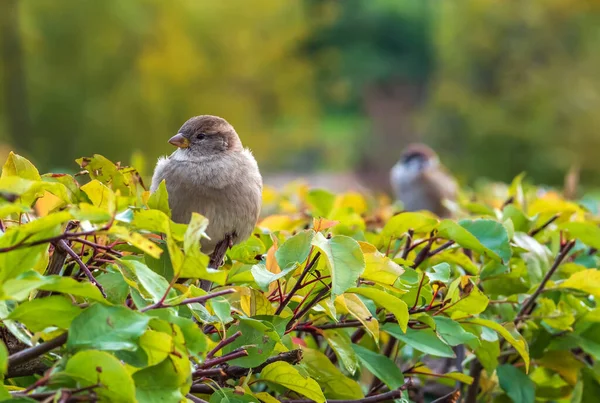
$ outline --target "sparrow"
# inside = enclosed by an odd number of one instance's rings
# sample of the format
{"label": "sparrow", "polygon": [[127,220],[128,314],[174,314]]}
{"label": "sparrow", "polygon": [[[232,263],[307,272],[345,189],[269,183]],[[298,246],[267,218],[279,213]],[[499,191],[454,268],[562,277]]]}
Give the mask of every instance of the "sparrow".
{"label": "sparrow", "polygon": [[453,178],[440,163],[438,156],[431,148],[423,144],[410,144],[403,152],[400,159],[391,170],[390,175],[391,185],[397,200],[401,201],[406,211],[428,210],[441,217],[448,217],[452,214],[444,204],[444,200],[456,200],[457,186]]}
{"label": "sparrow", "polygon": [[161,181],[165,180],[173,222],[188,224],[194,211],[208,218],[209,222],[206,233],[209,238],[201,240],[201,249],[204,254],[212,254],[216,245],[227,239],[230,247],[247,239],[252,234],[260,213],[262,198],[262,178],[257,163],[250,150],[244,147],[234,127],[223,118],[210,115],[203,115],[190,118],[185,122],[174,136],[168,142],[178,148],[169,156],[159,158],[152,177],[151,192],[156,191]]}

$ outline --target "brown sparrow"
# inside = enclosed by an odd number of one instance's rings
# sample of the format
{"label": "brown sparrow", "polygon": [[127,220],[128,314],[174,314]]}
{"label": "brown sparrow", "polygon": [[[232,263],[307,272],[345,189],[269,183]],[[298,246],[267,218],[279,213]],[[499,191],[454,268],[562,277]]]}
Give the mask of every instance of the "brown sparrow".
{"label": "brown sparrow", "polygon": [[188,223],[193,212],[199,213],[209,219],[207,233],[211,240],[204,239],[200,242],[203,253],[210,254],[221,241],[228,239],[231,246],[244,240],[251,236],[259,215],[261,205],[262,179],[257,163],[250,150],[244,148],[236,131],[224,118],[208,115],[203,115],[190,118],[168,142],[179,148],[169,156],[159,158],[152,179],[151,192],[155,191],[163,179],[165,179],[173,221],[180,223]]}
{"label": "brown sparrow", "polygon": [[444,204],[444,199],[454,201],[457,193],[457,186],[452,176],[448,174],[440,163],[437,154],[429,147],[423,144],[411,144],[404,151],[400,159],[393,167],[390,174],[391,185],[394,192],[394,196],[403,203],[404,209],[408,211],[428,210],[441,217],[447,217],[451,215],[450,211]]}

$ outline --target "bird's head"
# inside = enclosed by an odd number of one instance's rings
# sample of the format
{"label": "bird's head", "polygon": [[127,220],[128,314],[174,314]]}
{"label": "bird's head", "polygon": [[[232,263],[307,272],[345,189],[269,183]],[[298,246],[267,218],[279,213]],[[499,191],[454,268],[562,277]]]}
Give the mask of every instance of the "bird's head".
{"label": "bird's head", "polygon": [[439,160],[437,154],[429,146],[422,144],[412,144],[407,146],[401,155],[400,162],[408,172],[419,172],[429,168],[435,167],[439,165]]}
{"label": "bird's head", "polygon": [[239,151],[243,149],[240,139],[233,126],[224,119],[216,116],[208,115],[202,115],[191,118],[182,125],[177,134],[170,139],[169,143],[179,148],[181,152],[200,157],[206,157],[215,156],[222,153]]}

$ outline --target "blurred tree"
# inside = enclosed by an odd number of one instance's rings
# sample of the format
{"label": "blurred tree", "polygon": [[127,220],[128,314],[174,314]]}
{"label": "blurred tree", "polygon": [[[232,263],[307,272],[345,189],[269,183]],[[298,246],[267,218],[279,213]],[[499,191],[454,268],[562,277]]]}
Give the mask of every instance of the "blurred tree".
{"label": "blurred tree", "polygon": [[7,112],[5,117],[9,141],[25,153],[30,150],[30,127],[27,98],[24,62],[19,24],[19,13],[18,0],[5,0],[0,3],[0,43],[3,78],[3,101],[0,105],[4,105]]}
{"label": "blurred tree", "polygon": [[359,152],[357,156],[359,172],[372,188],[388,188],[388,171],[396,161],[405,145],[420,138],[413,125],[412,117],[422,101],[426,84],[432,68],[430,30],[430,1],[394,0],[371,1],[351,0],[342,2],[330,0],[309,2],[311,13],[317,21],[313,36],[307,48],[307,52],[316,54],[317,63],[320,68],[321,99],[328,105],[333,114],[365,114],[369,120],[369,129],[355,132],[354,145]]}
{"label": "blurred tree", "polygon": [[600,161],[595,154],[600,144],[600,115],[596,112],[600,107],[600,54],[596,48],[600,37],[600,8],[598,2],[590,1],[556,0],[540,2],[470,0],[439,2],[436,23],[436,75],[432,84],[432,93],[421,123],[429,138],[447,152],[449,165],[473,177],[484,175],[492,179],[507,180],[522,171],[550,184],[560,184],[571,164],[579,162],[585,178],[600,185]]}
{"label": "blurred tree", "polygon": [[[31,135],[28,140],[34,159],[48,170],[71,165],[69,161],[83,154],[100,153],[116,160],[128,160],[135,149],[139,149],[152,159],[171,150],[166,140],[189,117],[199,114],[220,114],[232,122],[239,131],[245,144],[252,147],[264,168],[289,164],[287,154],[312,142],[316,147],[318,136],[313,126],[319,109],[313,94],[312,65],[298,53],[297,45],[306,37],[308,25],[301,4],[271,0],[256,0],[249,9],[245,0],[218,2],[144,0],[140,1],[105,0],[11,0],[7,3],[19,5],[25,65],[15,69],[26,77],[31,120]],[[0,121],[16,118],[27,109],[13,104],[14,113],[5,104],[0,113]],[[16,50],[9,48],[2,59],[15,60]],[[13,145],[22,149],[21,144],[12,139]]]}

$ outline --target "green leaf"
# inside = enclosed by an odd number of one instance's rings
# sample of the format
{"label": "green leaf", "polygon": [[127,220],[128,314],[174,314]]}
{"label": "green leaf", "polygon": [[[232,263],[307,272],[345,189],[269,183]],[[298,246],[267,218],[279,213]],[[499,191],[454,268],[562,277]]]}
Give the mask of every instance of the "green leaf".
{"label": "green leaf", "polygon": [[135,387],[132,377],[118,359],[108,353],[100,351],[82,351],[77,353],[69,359],[66,365],[64,373],[77,381],[79,387],[85,387],[95,385],[99,385],[93,389],[98,396],[100,401],[108,401],[118,403],[135,402]]}
{"label": "green leaf", "polygon": [[445,301],[448,301],[446,307],[445,312],[450,315],[452,319],[461,318],[478,314],[484,311],[487,307],[489,300],[486,295],[481,292],[477,286],[473,282],[471,278],[467,276],[462,276],[453,281],[449,286]]}
{"label": "green leaf", "polygon": [[79,282],[69,277],[65,277],[57,275],[47,276],[43,276],[33,271],[29,271],[16,278],[6,281],[3,287],[4,299],[13,299],[19,301],[26,299],[30,292],[37,289],[47,291],[57,292],[91,299],[91,300],[107,302],[101,294],[97,287],[88,282]]}
{"label": "green leaf", "polygon": [[394,314],[402,331],[405,333],[408,325],[409,316],[408,307],[406,303],[398,298],[379,289],[368,287],[362,287],[358,288],[354,287],[349,289],[345,292],[358,294],[370,299],[377,304],[393,314]]}
{"label": "green leaf", "polygon": [[491,342],[487,341],[482,338],[480,341],[480,345],[475,351],[475,355],[489,375],[491,376],[498,365],[498,359],[500,352],[499,341],[497,340]]}
{"label": "green leaf", "polygon": [[140,346],[146,353],[148,360],[148,366],[156,365],[168,357],[173,350],[173,338],[168,334],[161,332],[152,330],[148,330],[140,337]]}
{"label": "green leaf", "polygon": [[341,235],[334,236],[330,239],[325,238],[321,233],[317,233],[312,243],[322,252],[327,259],[328,264],[331,271],[332,281],[331,295],[333,300],[337,296],[343,294],[347,289],[356,285],[358,279],[365,269],[365,262],[363,254],[359,244],[353,239],[349,237]]}
{"label": "green leaf", "polygon": [[35,181],[41,180],[40,174],[37,169],[30,161],[23,157],[14,153],[11,151],[3,167],[1,177],[16,176],[25,179]]}
{"label": "green leaf", "polygon": [[7,349],[5,343],[0,343],[0,380],[3,380],[8,370],[8,360],[9,354]]}
{"label": "green leaf", "polygon": [[419,351],[436,356],[443,357],[454,358],[455,356],[454,352],[446,343],[439,339],[433,330],[428,328],[416,330],[408,328],[405,334],[401,333],[397,327],[390,323],[387,323],[382,326],[382,330],[388,333],[399,340]]}
{"label": "green leaf", "polygon": [[330,346],[342,364],[350,374],[354,375],[359,367],[358,357],[352,348],[353,343],[347,333],[340,329],[333,329],[331,330],[324,330],[323,335]]}
{"label": "green leaf", "polygon": [[[192,213],[192,217],[184,235],[184,255],[180,270],[177,269],[176,263],[172,261],[173,266],[175,273],[179,273],[179,276],[183,278],[198,278],[207,280],[220,285],[225,284],[227,272],[223,270],[208,269],[209,257],[201,252],[199,246],[201,242],[201,238],[206,236],[205,232],[208,225],[208,220],[200,214]],[[169,252],[171,255],[173,247],[169,245]]]}
{"label": "green leaf", "polygon": [[150,318],[121,306],[106,306],[98,304],[94,304],[73,320],[70,327],[67,348],[71,350],[93,349],[110,351],[125,350],[132,351],[137,349],[139,337],[145,332]]}
{"label": "green leaf", "polygon": [[[138,402],[151,403],[176,402],[184,401],[184,396],[189,390],[191,382],[189,363],[186,356],[179,359],[171,354],[169,358],[164,360],[159,364],[139,370],[133,374],[133,378],[136,388],[136,398]],[[188,368],[183,365],[187,362]]]}
{"label": "green leaf", "polygon": [[[274,349],[277,341],[273,339],[272,335],[277,333],[273,325],[270,323],[270,328],[263,322],[255,320],[244,319],[240,319],[239,324],[230,326],[227,332],[228,337],[239,331],[243,334],[234,341],[234,342],[224,347],[223,351],[225,354],[244,346],[249,355],[235,360],[230,361],[230,363],[247,368],[255,367],[265,362],[270,356]],[[268,331],[273,332],[270,336]]]}
{"label": "green leaf", "polygon": [[365,348],[357,344],[353,344],[353,348],[362,363],[370,372],[384,383],[391,390],[400,388],[404,383],[404,378],[402,373],[396,364],[389,358]]}
{"label": "green leaf", "polygon": [[[169,289],[169,282],[164,278],[152,271],[144,264],[137,260],[124,258],[119,260],[119,263],[126,266],[134,274],[137,281],[142,288],[144,294],[149,296],[153,302],[158,302]],[[170,290],[169,293],[168,298],[175,297],[176,294],[174,290]]]}
{"label": "green leaf", "polygon": [[280,268],[285,271],[288,268],[302,263],[307,259],[311,250],[312,242],[315,235],[314,231],[309,229],[300,232],[289,238],[284,242],[280,246],[275,253],[276,260]]}
{"label": "green leaf", "polygon": [[[464,248],[470,249],[476,252],[484,255],[496,261],[502,261],[501,256],[495,251],[488,248],[482,244],[476,235],[454,221],[448,220],[443,220],[438,227],[438,234],[442,237],[452,240]],[[500,235],[504,230],[504,237],[508,242],[508,236],[504,227],[499,223],[489,220],[475,220],[478,221],[484,221],[483,225],[471,225],[466,221],[466,225],[476,231],[478,235],[495,246],[502,246],[503,242],[497,245],[488,238],[488,231],[493,234],[499,233]],[[503,256],[507,254],[503,246],[502,250]],[[493,223],[498,225],[489,224],[485,224],[488,222]]]}
{"label": "green leaf", "polygon": [[169,217],[171,216],[171,212],[168,199],[168,195],[165,181],[163,180],[159,185],[157,189],[151,194],[148,200],[148,207],[151,209],[155,209],[163,212]]}
{"label": "green leaf", "polygon": [[578,239],[589,246],[597,249],[600,248],[600,229],[595,223],[589,222],[566,222],[568,223],[561,224],[558,228],[568,231],[570,235],[574,238]]}
{"label": "green leaf", "polygon": [[126,196],[131,193],[128,182],[121,170],[112,162],[103,156],[95,153],[92,157],[86,157],[77,159],[76,161],[82,168],[87,170],[91,179],[96,180],[104,184],[109,184],[114,191],[120,190],[121,194]]}
{"label": "green leaf", "polygon": [[478,338],[473,334],[466,331],[455,321],[449,318],[441,316],[434,316],[433,319],[436,326],[435,330],[439,337],[451,346],[455,346],[464,344],[468,344],[472,348],[479,346]]}
{"label": "green leaf", "polygon": [[508,364],[499,366],[496,370],[501,388],[507,393],[514,403],[535,403],[535,383],[525,374],[517,368]]}
{"label": "green leaf", "polygon": [[512,335],[509,330],[505,328],[499,324],[493,321],[485,319],[477,318],[471,318],[466,323],[474,324],[486,327],[496,331],[498,333],[509,343],[510,343],[521,356],[525,362],[526,372],[528,372],[530,359],[529,356],[528,345],[524,338],[519,334],[519,340]]}
{"label": "green leaf", "polygon": [[232,260],[247,264],[253,264],[257,262],[256,257],[265,253],[266,249],[262,241],[256,237],[252,236],[243,242],[235,245],[228,251],[228,255]]}
{"label": "green leaf", "polygon": [[397,239],[401,237],[409,231],[407,230],[412,230],[417,233],[427,233],[432,231],[438,223],[438,220],[430,214],[415,212],[403,212],[392,217],[385,225],[382,231],[382,236]]}
{"label": "green leaf", "polygon": [[475,236],[478,240],[486,249],[491,251],[501,258],[503,262],[508,262],[512,254],[510,247],[508,234],[506,228],[500,223],[496,221],[488,219],[478,219],[474,220],[462,220],[458,223],[468,231]]}
{"label": "green leaf", "polygon": [[437,281],[444,283],[447,283],[450,279],[450,265],[444,262],[436,265],[432,267],[434,273],[428,272],[425,274],[430,278],[430,282]]}
{"label": "green leaf", "polygon": [[312,215],[316,217],[327,217],[332,210],[335,199],[335,195],[325,190],[321,189],[311,189],[306,196],[306,201],[310,206]]}
{"label": "green leaf", "polygon": [[[362,390],[357,382],[343,375],[340,371],[329,359],[329,358],[320,351],[308,348],[303,348],[303,359],[299,365],[307,371],[308,375],[318,382],[324,394],[327,399],[360,399],[364,397]],[[351,346],[350,351],[355,354]],[[358,358],[356,358],[358,366]]]}
{"label": "green leaf", "polygon": [[147,311],[146,315],[155,318],[159,318],[170,324],[178,326],[185,340],[185,344],[190,354],[197,356],[207,351],[207,336],[202,331],[200,327],[191,319],[174,315],[171,310],[163,309],[156,310]]}
{"label": "green leaf", "polygon": [[317,382],[312,378],[302,376],[295,367],[288,363],[283,361],[279,361],[267,365],[261,372],[261,380],[268,381],[277,384],[300,394],[318,403],[324,403],[326,400]]}
{"label": "green leaf", "polygon": [[[255,397],[251,395],[246,393],[242,394],[240,391],[227,388],[221,388],[216,390],[211,394],[210,398],[209,403],[260,403]],[[265,396],[263,398],[269,397],[274,403],[279,401],[267,393],[263,392]],[[257,397],[260,394],[256,393]]]}
{"label": "green leaf", "polygon": [[8,318],[20,322],[29,328],[33,332],[41,331],[50,326],[55,326],[62,329],[67,329],[70,325],[73,319],[79,315],[82,311],[80,308],[74,305],[71,299],[61,296],[56,295],[40,299],[35,299],[22,303],[10,314]]}
{"label": "green leaf", "polygon": [[285,269],[278,273],[273,273],[267,270],[264,263],[252,265],[251,270],[252,275],[257,285],[262,288],[266,288],[273,282],[285,276],[296,269],[298,267],[295,265],[290,265]]}

